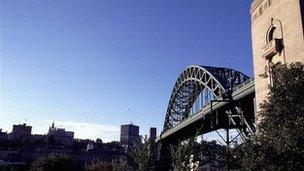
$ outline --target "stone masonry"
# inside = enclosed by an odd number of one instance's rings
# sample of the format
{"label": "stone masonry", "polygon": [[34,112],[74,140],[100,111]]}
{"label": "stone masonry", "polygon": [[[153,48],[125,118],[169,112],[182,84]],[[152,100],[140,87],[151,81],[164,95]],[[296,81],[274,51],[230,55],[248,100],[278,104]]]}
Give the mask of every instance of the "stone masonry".
{"label": "stone masonry", "polygon": [[265,73],[265,67],[270,65],[272,63],[289,63],[297,61],[304,62],[304,53],[303,16],[304,0],[255,0],[252,2],[251,11],[252,35],[253,63],[254,67],[255,86],[257,110],[259,110],[258,105],[266,98],[268,91],[268,85],[271,84],[271,78],[262,78],[258,75]]}

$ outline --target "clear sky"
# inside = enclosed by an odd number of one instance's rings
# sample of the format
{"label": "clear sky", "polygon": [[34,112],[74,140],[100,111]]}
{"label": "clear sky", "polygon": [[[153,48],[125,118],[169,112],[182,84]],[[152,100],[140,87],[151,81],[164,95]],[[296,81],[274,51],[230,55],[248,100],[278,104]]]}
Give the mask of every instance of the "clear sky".
{"label": "clear sky", "polygon": [[56,125],[75,132],[76,137],[93,139],[99,137],[106,141],[119,140],[119,133],[120,125],[132,122],[140,127],[140,134],[148,134],[149,127],[156,126],[161,131],[171,91],[178,76],[186,67],[193,64],[231,67],[252,77],[252,62],[250,20],[250,8],[251,0],[117,0],[92,0],[88,1],[80,0],[17,1],[1,0],[1,106],[0,127],[10,132],[13,124],[25,122],[33,126],[33,133],[47,133],[48,127],[54,119]]}

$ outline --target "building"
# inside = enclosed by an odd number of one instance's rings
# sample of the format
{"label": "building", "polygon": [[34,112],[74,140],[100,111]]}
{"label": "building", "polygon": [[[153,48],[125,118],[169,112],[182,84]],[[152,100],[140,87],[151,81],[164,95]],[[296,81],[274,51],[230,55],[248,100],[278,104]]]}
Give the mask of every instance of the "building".
{"label": "building", "polygon": [[54,124],[54,122],[53,122],[51,127],[49,128],[48,137],[53,136],[55,143],[59,146],[66,146],[70,147],[74,145],[73,144],[74,132],[66,131],[64,130],[66,129],[60,128],[56,128]]}
{"label": "building", "polygon": [[157,128],[155,127],[150,127],[149,134],[149,139],[151,142],[153,154],[153,160],[155,163],[158,157],[158,146],[156,142],[155,142],[157,134]]}
{"label": "building", "polygon": [[96,148],[94,142],[91,142],[87,144],[86,152],[87,151],[94,150]]}
{"label": "building", "polygon": [[278,63],[289,63],[299,61],[304,63],[304,37],[303,33],[304,17],[304,0],[255,0],[252,2],[251,11],[252,35],[253,61],[254,67],[256,102],[256,107],[266,98],[268,91],[268,85],[272,85],[271,77],[271,73],[267,73],[270,77],[266,79],[259,76],[265,72],[265,67]]}
{"label": "building", "polygon": [[25,141],[30,140],[31,136],[31,131],[32,127],[31,126],[27,126],[24,122],[24,124],[13,125],[13,129],[9,136],[10,139],[14,140],[18,140]]}
{"label": "building", "polygon": [[138,126],[131,124],[127,124],[125,125],[121,125],[120,143],[120,144],[124,149],[128,150],[133,146],[139,141],[140,141],[139,130],[139,126]]}
{"label": "building", "polygon": [[2,132],[2,129],[0,129],[0,140],[8,139],[8,135],[7,132]]}
{"label": "building", "polygon": [[156,136],[157,128],[153,127],[151,127],[149,131],[149,139],[153,142],[155,142]]}
{"label": "building", "polygon": [[32,137],[32,141],[35,142],[46,142],[47,138],[47,135],[43,134],[44,135],[40,134],[34,134]]}

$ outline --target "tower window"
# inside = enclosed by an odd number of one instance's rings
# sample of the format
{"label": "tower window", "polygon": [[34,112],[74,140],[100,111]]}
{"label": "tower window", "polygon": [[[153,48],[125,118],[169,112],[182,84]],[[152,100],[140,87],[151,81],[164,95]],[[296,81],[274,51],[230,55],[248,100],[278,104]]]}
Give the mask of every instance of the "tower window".
{"label": "tower window", "polygon": [[278,37],[277,31],[279,30],[275,27],[271,27],[269,31],[268,30],[267,43],[269,43],[270,42],[277,37]]}

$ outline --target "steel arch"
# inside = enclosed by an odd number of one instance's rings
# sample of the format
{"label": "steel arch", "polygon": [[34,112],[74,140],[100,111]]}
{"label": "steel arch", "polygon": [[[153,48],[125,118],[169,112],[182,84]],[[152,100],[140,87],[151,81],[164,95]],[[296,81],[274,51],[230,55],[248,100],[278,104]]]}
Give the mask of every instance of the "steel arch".
{"label": "steel arch", "polygon": [[217,99],[221,98],[223,93],[232,88],[246,81],[249,77],[238,71],[228,68],[221,67],[201,66],[194,65],[186,68],[180,75],[176,82],[171,94],[166,114],[164,125],[164,132],[178,124],[183,120],[187,118],[190,110],[197,97],[205,88],[212,92],[213,96]]}

